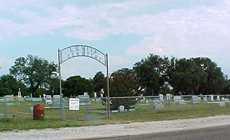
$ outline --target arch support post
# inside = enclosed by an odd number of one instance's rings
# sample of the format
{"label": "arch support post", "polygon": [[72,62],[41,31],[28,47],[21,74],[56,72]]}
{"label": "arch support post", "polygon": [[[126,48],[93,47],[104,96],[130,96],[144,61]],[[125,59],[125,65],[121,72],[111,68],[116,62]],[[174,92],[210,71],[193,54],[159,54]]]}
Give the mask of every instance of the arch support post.
{"label": "arch support post", "polygon": [[109,63],[108,59],[109,61],[108,54],[106,54],[106,66],[107,80],[107,97],[106,104],[107,108],[106,106],[107,114],[107,118],[110,119],[110,114],[111,116],[110,112],[111,114],[110,109],[110,85],[109,87],[110,83],[110,82],[109,78],[110,80],[109,72]]}
{"label": "arch support post", "polygon": [[97,49],[90,46],[84,45],[73,45],[66,48],[60,50],[59,48],[58,51],[58,71],[59,75],[60,101],[60,115],[62,120],[66,119],[65,118],[64,109],[64,105],[62,89],[62,81],[61,68],[61,64],[62,64],[72,58],[77,57],[88,57],[95,60],[101,64],[106,67],[107,80],[106,78],[107,83],[106,87],[107,87],[106,107],[106,113],[109,120],[111,115],[110,106],[110,84],[109,65],[109,58],[107,53],[103,53]]}
{"label": "arch support post", "polygon": [[59,79],[59,88],[60,98],[60,102],[59,100],[60,104],[59,106],[60,108],[60,114],[61,120],[64,120],[65,119],[64,106],[63,98],[62,85],[62,81],[61,66],[61,52],[58,48],[58,69],[59,77],[58,75]]}

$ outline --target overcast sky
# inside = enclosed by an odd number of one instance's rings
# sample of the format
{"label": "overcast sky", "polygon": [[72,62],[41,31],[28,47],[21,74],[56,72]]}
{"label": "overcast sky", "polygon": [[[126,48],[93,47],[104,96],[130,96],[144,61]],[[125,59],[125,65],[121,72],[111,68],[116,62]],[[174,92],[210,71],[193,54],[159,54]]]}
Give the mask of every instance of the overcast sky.
{"label": "overcast sky", "polygon": [[[31,54],[56,62],[57,48],[64,48],[76,44],[86,44],[97,48],[103,52],[109,53],[110,59],[110,71],[114,71],[120,68],[127,67],[132,67],[134,63],[145,57],[150,53],[166,56],[185,57],[197,57],[195,56],[209,57],[222,67],[225,74],[230,74],[229,54],[230,52],[230,0],[0,0],[0,75],[8,73],[9,68],[17,57],[24,56]],[[104,71],[104,67],[94,61],[87,58],[75,58],[62,65],[63,67],[63,74],[65,78],[72,75],[80,75],[88,77],[92,76],[98,71]]]}

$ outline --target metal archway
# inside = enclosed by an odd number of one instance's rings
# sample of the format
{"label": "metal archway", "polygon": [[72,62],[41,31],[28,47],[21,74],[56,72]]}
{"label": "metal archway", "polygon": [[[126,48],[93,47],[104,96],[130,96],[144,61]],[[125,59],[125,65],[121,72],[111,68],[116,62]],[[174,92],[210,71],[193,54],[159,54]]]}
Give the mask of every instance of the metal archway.
{"label": "metal archway", "polygon": [[[75,57],[88,57],[95,60],[101,64],[106,67],[107,81],[107,101],[106,99],[107,105],[106,107],[108,118],[110,118],[110,105],[109,101],[110,97],[109,82],[109,62],[108,55],[107,53],[103,53],[97,49],[93,47],[85,45],[73,45],[62,49],[58,49],[58,69],[60,85],[60,95],[61,99],[63,97],[62,88],[62,78],[61,69],[61,65],[70,59],[74,58]],[[62,118],[64,118],[64,112],[62,109]],[[61,100],[60,102],[60,107],[64,108],[62,106]]]}

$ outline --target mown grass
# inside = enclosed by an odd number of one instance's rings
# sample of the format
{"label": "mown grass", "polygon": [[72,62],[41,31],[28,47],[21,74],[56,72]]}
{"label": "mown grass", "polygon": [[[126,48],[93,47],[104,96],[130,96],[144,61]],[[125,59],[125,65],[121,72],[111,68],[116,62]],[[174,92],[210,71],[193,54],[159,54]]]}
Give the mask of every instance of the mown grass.
{"label": "mown grass", "polygon": [[226,105],[225,107],[220,107],[219,105],[215,104],[192,104],[180,105],[170,104],[172,105],[167,105],[160,111],[153,111],[152,106],[150,105],[141,105],[137,106],[135,111],[126,113],[113,113],[112,118],[111,116],[111,121],[127,122],[146,121],[157,121],[164,120],[183,119],[190,118],[203,117],[219,115],[226,115],[230,114],[230,105]]}
{"label": "mown grass", "polygon": [[[137,104],[134,111],[128,112],[116,113],[112,113],[110,120],[107,119],[104,106],[99,103],[93,102],[90,106],[86,107],[82,107],[79,112],[65,110],[65,120],[60,120],[60,114],[59,110],[55,109],[46,109],[45,114],[45,120],[33,120],[32,115],[31,108],[32,104],[27,102],[22,103],[16,103],[7,108],[9,112],[14,115],[7,119],[0,119],[0,131],[18,130],[35,129],[52,128],[69,127],[73,127],[93,125],[109,124],[120,123],[141,122],[146,121],[156,121],[165,120],[182,119],[191,118],[212,116],[219,115],[230,115],[230,104],[226,104],[226,107],[221,107],[217,104],[206,104],[208,103],[192,104],[179,105],[173,104],[165,105],[163,109],[159,111],[154,111],[153,105],[149,104]],[[4,106],[0,104],[0,113],[5,110]]]}

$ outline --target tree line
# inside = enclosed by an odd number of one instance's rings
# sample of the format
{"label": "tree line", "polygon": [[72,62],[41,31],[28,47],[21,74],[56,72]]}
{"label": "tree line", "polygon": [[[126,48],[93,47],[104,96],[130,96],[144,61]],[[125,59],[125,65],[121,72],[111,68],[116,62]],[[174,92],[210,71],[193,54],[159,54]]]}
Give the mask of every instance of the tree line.
{"label": "tree line", "polygon": [[[230,88],[230,81],[227,76],[226,77],[219,66],[209,58],[202,57],[192,58],[184,58],[180,59],[173,57],[172,58],[159,56],[159,55],[150,54],[149,56],[134,64],[133,68],[122,68],[112,73],[109,78],[110,80],[110,93],[112,97],[123,96],[137,96],[141,95],[148,96],[170,93],[176,95],[183,95],[216,94],[229,94]],[[25,57],[20,57],[15,60],[14,64],[10,69],[8,74],[0,77],[0,96],[9,95],[17,95],[19,88],[24,96],[28,96],[32,94],[32,96],[38,96],[44,94],[54,95],[59,93],[59,81],[57,71],[57,65],[42,58],[35,56],[29,55]],[[87,79],[80,76],[72,76],[63,81],[63,94],[67,97],[80,95],[86,92],[93,96],[96,92],[98,97],[102,94],[106,95],[106,77],[102,72],[98,72],[92,79]]]}

